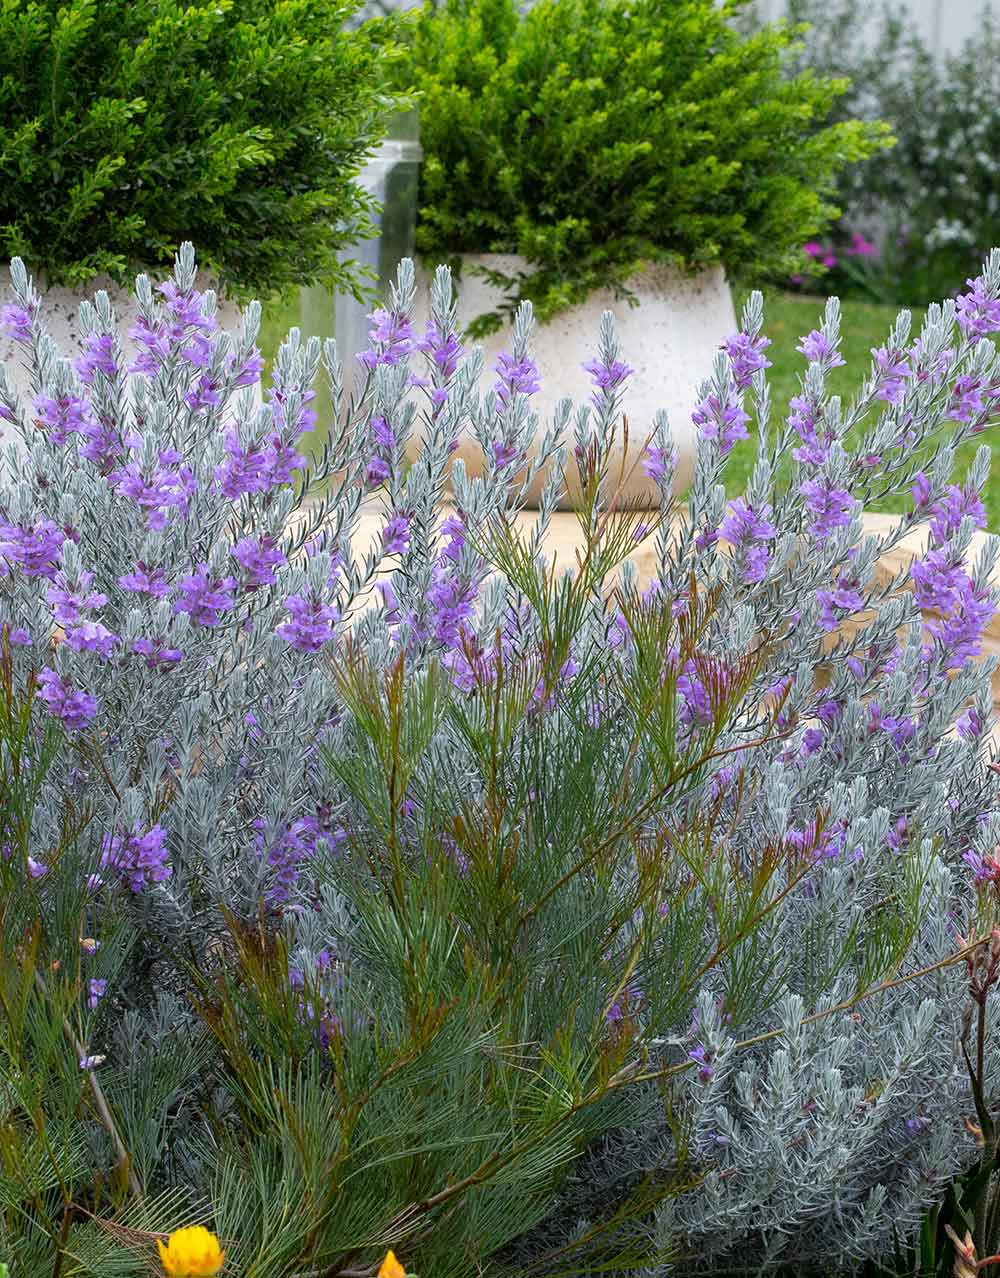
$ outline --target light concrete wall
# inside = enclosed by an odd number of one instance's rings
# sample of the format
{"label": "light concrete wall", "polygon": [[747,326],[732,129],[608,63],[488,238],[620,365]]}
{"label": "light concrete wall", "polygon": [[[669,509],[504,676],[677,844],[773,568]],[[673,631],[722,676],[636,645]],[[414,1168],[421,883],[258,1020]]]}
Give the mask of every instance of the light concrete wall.
{"label": "light concrete wall", "polygon": [[[975,32],[978,19],[984,7],[983,0],[894,0],[894,6],[910,14],[914,28],[924,42],[934,51],[940,53],[954,52]],[[782,17],[785,11],[785,0],[757,0],[757,9],[770,20]],[[874,16],[881,6],[874,2],[871,7]]]}

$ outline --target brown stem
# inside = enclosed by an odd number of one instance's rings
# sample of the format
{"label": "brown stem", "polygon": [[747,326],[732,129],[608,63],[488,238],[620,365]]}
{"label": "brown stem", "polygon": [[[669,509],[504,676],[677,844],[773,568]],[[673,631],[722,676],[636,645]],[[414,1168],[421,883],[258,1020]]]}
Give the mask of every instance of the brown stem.
{"label": "brown stem", "polygon": [[[108,1132],[116,1151],[119,1167],[126,1172],[129,1189],[134,1197],[141,1198],[142,1192],[138,1179],[132,1166],[130,1157],[118,1130],[94,1070],[86,1070],[97,1111],[102,1123]],[[62,1021],[64,1032],[76,1052],[78,1061],[84,1059],[87,1053],[84,1046],[76,1036],[68,1019],[64,1016]],[[48,992],[41,974],[36,969],[35,982],[42,997],[48,999]]]}

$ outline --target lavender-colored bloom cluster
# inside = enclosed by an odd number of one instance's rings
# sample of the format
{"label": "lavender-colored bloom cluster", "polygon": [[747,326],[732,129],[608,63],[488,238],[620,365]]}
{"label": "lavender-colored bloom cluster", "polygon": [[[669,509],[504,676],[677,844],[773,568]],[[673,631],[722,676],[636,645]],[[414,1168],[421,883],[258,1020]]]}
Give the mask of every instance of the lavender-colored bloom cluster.
{"label": "lavender-colored bloom cluster", "polygon": [[138,826],[131,830],[106,834],[102,840],[100,865],[105,874],[116,876],[136,894],[149,885],[166,881],[172,874],[166,842],[167,831],[158,823],[144,833]]}

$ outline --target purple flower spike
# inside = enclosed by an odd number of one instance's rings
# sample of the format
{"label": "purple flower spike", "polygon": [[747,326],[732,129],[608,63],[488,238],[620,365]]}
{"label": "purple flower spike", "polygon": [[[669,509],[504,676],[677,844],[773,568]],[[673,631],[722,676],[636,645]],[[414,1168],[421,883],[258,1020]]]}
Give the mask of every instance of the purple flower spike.
{"label": "purple flower spike", "polygon": [[956,298],[956,317],[960,329],[971,344],[975,344],[983,337],[991,333],[1000,331],[1000,300],[992,296],[987,292],[984,279],[980,277],[974,280],[966,279],[971,291]]}
{"label": "purple flower spike", "polygon": [[8,336],[23,344],[29,344],[33,341],[34,333],[35,313],[16,303],[5,303],[0,311],[0,320]]}
{"label": "purple flower spike", "polygon": [[357,358],[364,367],[372,371],[380,365],[395,366],[407,359],[414,347],[414,331],[411,324],[405,317],[381,308],[375,310],[368,318],[373,322],[369,334],[370,348],[360,353]]}
{"label": "purple flower spike", "polygon": [[337,609],[314,598],[307,599],[293,594],[286,599],[285,604],[290,620],[278,625],[276,633],[293,647],[300,651],[311,653],[317,652],[334,637],[334,629],[339,617]]}
{"label": "purple flower spike", "polygon": [[88,333],[84,340],[84,354],[75,361],[75,368],[81,380],[88,386],[93,385],[95,373],[99,372],[109,378],[115,378],[119,370],[114,358],[114,339],[110,334]]}
{"label": "purple flower spike", "polygon": [[817,362],[825,365],[829,369],[842,366],[846,363],[837,350],[820,330],[812,330],[808,335],[802,338],[796,349],[808,359],[810,363]]}
{"label": "purple flower spike", "polygon": [[216,579],[209,577],[208,563],[201,563],[192,575],[177,582],[181,597],[174,604],[174,612],[188,614],[193,623],[211,628],[219,624],[222,613],[233,608],[235,603],[234,592],[238,586],[236,580],[231,577]]}
{"label": "purple flower spike", "polygon": [[38,676],[38,695],[46,704],[50,714],[60,719],[71,732],[84,727],[97,715],[97,703],[95,698],[88,693],[75,689],[68,677],[61,677],[49,667],[43,667]]}
{"label": "purple flower spike", "polygon": [[388,520],[383,529],[382,538],[382,551],[384,555],[404,554],[410,545],[410,520],[408,515],[397,513]]}
{"label": "purple flower spike", "polygon": [[244,538],[234,546],[231,553],[247,574],[244,583],[245,590],[254,591],[265,585],[275,584],[276,578],[274,569],[287,563],[285,555],[275,547],[273,539],[267,536],[257,538]]}
{"label": "purple flower spike", "polygon": [[157,824],[143,834],[138,824],[130,831],[119,829],[117,833],[105,835],[102,841],[101,869],[114,871],[133,893],[138,893],[151,884],[163,882],[170,878],[172,873],[165,844],[166,832],[161,825]]}
{"label": "purple flower spike", "polygon": [[529,355],[518,361],[511,354],[501,353],[493,369],[499,377],[493,387],[498,403],[498,408],[501,413],[508,408],[514,395],[518,394],[530,396],[538,392],[540,388],[538,369]]}
{"label": "purple flower spike", "polygon": [[770,361],[762,353],[771,343],[770,339],[762,335],[755,336],[742,332],[729,336],[723,347],[730,360],[734,379],[738,390],[743,390],[749,387],[756,372],[772,366]]}

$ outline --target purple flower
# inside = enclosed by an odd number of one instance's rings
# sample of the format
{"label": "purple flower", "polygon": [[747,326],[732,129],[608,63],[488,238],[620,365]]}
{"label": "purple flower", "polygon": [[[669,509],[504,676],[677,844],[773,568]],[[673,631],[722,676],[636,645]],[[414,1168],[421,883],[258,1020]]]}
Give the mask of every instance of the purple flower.
{"label": "purple flower", "polygon": [[823,364],[829,369],[845,365],[844,360],[822,331],[813,329],[807,336],[801,338],[796,349],[808,359],[810,363],[817,362]]}
{"label": "purple flower", "polygon": [[179,663],[185,657],[182,649],[163,647],[161,639],[152,639],[148,637],[140,637],[133,641],[133,652],[146,657],[146,664],[149,669],[170,668]]}
{"label": "purple flower", "polygon": [[170,451],[160,454],[159,463],[147,480],[142,466],[136,462],[131,462],[108,475],[108,482],[120,494],[135,503],[146,514],[148,527],[154,531],[160,531],[166,526],[169,509],[176,508],[185,516],[198,483],[190,466],[176,466],[175,462],[180,459],[180,454]]}
{"label": "purple flower", "polygon": [[713,1057],[703,1044],[699,1044],[688,1052],[688,1058],[698,1064],[697,1076],[700,1082],[706,1084],[711,1081],[715,1073],[712,1063]]}
{"label": "purple flower", "polygon": [[828,728],[833,728],[839,721],[843,713],[843,706],[834,699],[826,699],[816,709],[816,717]]}
{"label": "purple flower", "polygon": [[330,847],[335,849],[346,840],[346,832],[339,827],[330,831],[318,816],[307,816],[289,824],[275,844],[268,849],[262,834],[258,835],[257,846],[261,855],[265,855],[273,875],[265,896],[270,905],[282,905],[292,896],[304,868],[314,857],[320,840],[325,840]]}
{"label": "purple flower", "polygon": [[231,553],[247,574],[243,584],[246,590],[253,591],[265,585],[275,584],[276,578],[274,569],[287,563],[285,555],[275,547],[273,538],[265,535],[259,538],[244,538],[234,545]]}
{"label": "purple flower", "polygon": [[759,512],[753,510],[741,496],[729,503],[728,512],[719,528],[719,535],[735,546],[739,546],[748,541],[760,541],[774,539],[777,530],[770,519],[772,512],[771,505],[764,505]]}
{"label": "purple flower", "polygon": [[90,978],[89,982],[88,991],[88,1007],[92,1010],[96,1009],[100,1000],[104,995],[106,991],[107,981],[103,979]]}
{"label": "purple flower", "polygon": [[396,513],[386,522],[382,532],[382,553],[385,555],[404,554],[410,545],[410,518],[407,514]]}
{"label": "purple flower", "polygon": [[260,375],[264,367],[264,360],[259,349],[254,347],[250,354],[236,372],[233,384],[235,388],[255,385],[260,379]]}
{"label": "purple flower", "polygon": [[84,399],[72,394],[59,396],[58,399],[39,394],[35,396],[34,404],[37,420],[45,429],[48,436],[52,443],[61,446],[65,444],[70,434],[80,432],[84,426],[95,426],[89,405]]}
{"label": "purple flower", "polygon": [[216,340],[202,332],[196,332],[190,340],[189,344],[182,348],[180,353],[182,358],[196,368],[206,369],[211,367],[216,347]]}
{"label": "purple flower", "polygon": [[914,561],[911,566],[911,574],[915,588],[914,592],[917,603],[923,609],[931,609],[944,613],[952,612],[959,607],[964,583],[968,580],[961,562],[942,550],[935,549],[928,551],[922,559]]}
{"label": "purple flower", "polygon": [[841,578],[832,590],[821,589],[816,592],[817,600],[820,606],[820,624],[827,633],[836,629],[845,614],[861,610],[864,606],[864,600],[857,588],[857,583]]}
{"label": "purple flower", "polygon": [[415,349],[427,353],[445,378],[450,379],[456,371],[464,349],[453,331],[443,335],[433,319],[428,321],[424,337],[415,343]]}
{"label": "purple flower", "polygon": [[927,508],[931,503],[933,491],[930,481],[924,472],[920,471],[914,477],[914,482],[911,488],[911,494],[913,499],[915,512]]}
{"label": "purple flower", "polygon": [[340,615],[335,607],[324,604],[315,597],[309,599],[296,595],[286,598],[285,605],[289,615],[289,620],[278,625],[276,633],[293,647],[300,651],[311,653],[317,652],[334,637],[334,630]]}
{"label": "purple flower", "polygon": [[31,879],[37,879],[43,877],[48,873],[49,867],[45,864],[29,856],[27,859],[28,871]]}
{"label": "purple flower", "polygon": [[956,298],[956,318],[961,330],[971,344],[975,344],[984,336],[1000,330],[1000,300],[988,294],[984,278],[980,277],[974,280],[966,279],[971,291]]}
{"label": "purple flower", "polygon": [[590,374],[595,390],[592,401],[599,410],[605,402],[612,400],[620,387],[634,371],[632,367],[620,360],[614,360],[610,363],[597,359],[590,359],[582,365],[583,369]]}
{"label": "purple flower", "polygon": [[769,551],[762,543],[773,539],[777,531],[770,519],[772,512],[771,505],[764,505],[758,513],[742,498],[737,498],[729,503],[728,513],[719,528],[719,535],[738,549],[745,549],[744,580],[751,584],[763,580],[769,561]]}
{"label": "purple flower", "polygon": [[870,348],[879,376],[875,398],[893,404],[898,404],[902,398],[905,388],[905,380],[912,374],[904,352],[886,347]]}
{"label": "purple flower", "polygon": [[161,825],[157,824],[143,834],[138,824],[130,831],[120,830],[113,834],[106,834],[102,840],[101,869],[115,871],[134,893],[138,893],[147,885],[166,881],[172,873],[165,844],[166,832]]}
{"label": "purple flower", "polygon": [[803,482],[798,490],[804,498],[806,507],[812,517],[808,529],[811,536],[820,543],[828,539],[836,528],[848,526],[859,504],[848,491],[828,486],[825,481],[814,479]]}
{"label": "purple flower", "polygon": [[217,327],[217,321],[202,313],[203,294],[197,290],[182,291],[174,279],[170,278],[158,284],[157,289],[166,300],[166,310],[172,324],[170,335],[177,342],[186,335],[186,330],[193,328],[208,333]]}
{"label": "purple flower", "polygon": [[645,450],[642,462],[642,469],[646,475],[656,483],[662,485],[673,472],[677,463],[677,454],[674,448],[661,448],[649,444]]}
{"label": "purple flower", "polygon": [[33,339],[33,330],[36,316],[34,310],[29,310],[17,303],[5,303],[0,311],[0,319],[8,336],[23,344],[30,344]]}
{"label": "purple flower", "polygon": [[129,592],[149,594],[152,598],[161,599],[166,598],[171,592],[171,588],[165,577],[165,570],[158,566],[150,566],[141,561],[137,565],[135,572],[118,577],[118,586]]}
{"label": "purple flower", "polygon": [[694,661],[688,660],[677,679],[676,690],[682,701],[680,716],[681,723],[688,728],[695,726],[706,726],[711,722],[712,712],[711,700],[708,688],[699,674]]}
{"label": "purple flower", "polygon": [[956,356],[955,349],[945,349],[938,352],[929,360],[922,338],[916,338],[910,349],[909,356],[913,366],[915,376],[918,381],[936,383],[946,376]]}
{"label": "purple flower", "polygon": [[91,694],[76,690],[68,677],[61,677],[49,667],[43,667],[38,676],[38,695],[46,704],[51,715],[60,719],[71,732],[86,726],[97,714],[97,701]]}
{"label": "purple flower", "polygon": [[427,599],[433,613],[433,633],[437,642],[449,648],[459,647],[464,624],[473,614],[477,588],[473,582],[438,570],[427,592]]}
{"label": "purple flower", "polygon": [[397,445],[397,440],[386,419],[380,415],[372,416],[370,424],[373,436],[379,446],[389,451],[395,449]]}
{"label": "purple flower", "polygon": [[72,650],[94,652],[106,659],[110,657],[115,646],[121,642],[121,637],[109,631],[101,623],[86,619],[65,630],[65,642]]}
{"label": "purple flower", "polygon": [[991,883],[1000,885],[1000,860],[988,854],[981,854],[971,849],[963,853],[962,858],[974,872],[974,881],[979,887]]}
{"label": "purple flower", "polygon": [[851,237],[851,245],[845,250],[848,256],[867,258],[876,256],[878,252],[876,244],[868,239],[859,231],[853,231]]}
{"label": "purple flower", "polygon": [[365,484],[370,487],[376,487],[386,482],[390,476],[390,468],[387,462],[379,456],[373,456],[368,463],[365,472]]}
{"label": "purple flower", "polygon": [[725,457],[737,441],[749,438],[746,426],[750,419],[736,393],[735,384],[731,383],[726,395],[721,398],[714,392],[709,393],[696,407],[692,414],[692,422],[699,427],[704,437],[718,442],[720,453]]}
{"label": "purple flower", "polygon": [[973,488],[961,488],[956,485],[949,485],[943,497],[932,507],[930,529],[933,540],[940,545],[950,540],[959,531],[963,518],[970,518],[976,528],[986,527],[986,514],[979,492]]}
{"label": "purple flower", "polygon": [[240,440],[238,430],[233,426],[225,432],[224,443],[227,457],[216,469],[215,478],[220,491],[230,500],[236,500],[243,495],[266,492],[272,488],[289,482],[295,472],[306,465],[305,457],[284,441],[278,432],[270,433],[262,443],[245,449]]}
{"label": "purple flower", "polygon": [[742,331],[727,338],[723,348],[729,357],[737,389],[743,390],[750,386],[755,372],[771,367],[771,363],[762,353],[771,343],[770,339],[762,335],[754,336]]}
{"label": "purple flower", "polygon": [[935,655],[943,659],[943,669],[948,670],[958,669],[982,653],[982,634],[994,615],[995,609],[988,591],[977,589],[970,578],[963,574],[954,603],[944,616],[925,623],[928,641],[923,650],[924,659],[929,662]]}
{"label": "purple flower", "polygon": [[511,354],[501,353],[493,369],[499,376],[493,388],[498,401],[498,409],[501,413],[508,408],[514,395],[520,394],[530,396],[538,392],[540,388],[538,369],[529,355],[518,361]]}
{"label": "purple flower", "polygon": [[8,630],[8,641],[13,646],[29,646],[32,641],[30,633],[22,627],[14,627]]}
{"label": "purple flower", "polygon": [[193,574],[181,580],[176,584],[182,596],[174,603],[174,613],[187,613],[193,623],[212,628],[220,623],[222,613],[233,608],[235,601],[233,592],[237,589],[237,581],[231,577],[216,579],[210,577],[207,563],[199,564]]}
{"label": "purple flower", "polygon": [[165,324],[153,328],[144,316],[140,315],[136,323],[130,331],[129,336],[140,349],[135,359],[129,367],[129,372],[155,377],[169,358],[171,347]]}
{"label": "purple flower", "polygon": [[360,363],[371,371],[380,365],[397,365],[407,359],[414,347],[414,333],[411,323],[404,316],[379,308],[368,317],[372,322],[369,335],[370,348],[357,356]]}
{"label": "purple flower", "polygon": [[194,411],[218,407],[221,401],[217,385],[208,374],[201,374],[195,386],[185,395],[185,404]]}
{"label": "purple flower", "polygon": [[825,738],[825,734],[822,729],[812,727],[806,729],[803,735],[801,746],[802,754],[806,756],[816,753],[822,748]]}
{"label": "purple flower", "polygon": [[891,850],[898,853],[904,845],[909,833],[908,821],[905,815],[898,818],[895,823],[891,826],[887,836],[887,844]]}
{"label": "purple flower", "polygon": [[520,455],[520,449],[514,444],[496,440],[492,445],[492,449],[495,469],[499,472],[507,467],[517,460]]}
{"label": "purple flower", "polygon": [[446,517],[440,526],[439,535],[443,537],[449,537],[449,542],[441,549],[440,556],[442,561],[457,562],[466,543],[467,530],[463,518],[459,515],[452,515]]}
{"label": "purple flower", "polygon": [[[26,577],[44,577],[51,580],[55,578],[64,543],[69,535],[51,520],[44,518],[36,522],[33,529],[27,529],[0,522],[0,559],[19,567]],[[0,576],[6,575],[7,568],[0,562]]]}
{"label": "purple flower", "polygon": [[75,361],[74,366],[81,380],[88,386],[93,385],[95,373],[99,371],[108,378],[115,378],[119,370],[114,358],[114,339],[112,335],[91,332],[84,337],[84,354]]}
{"label": "purple flower", "polygon": [[820,465],[825,462],[829,454],[831,440],[821,437],[817,432],[817,410],[805,396],[793,396],[790,401],[790,413],[788,422],[796,431],[803,442],[803,446],[792,450],[792,456],[797,462]]}
{"label": "purple flower", "polygon": [[970,422],[984,412],[988,406],[986,395],[987,385],[983,378],[970,375],[958,375],[953,385],[947,414],[951,419],[963,422]]}
{"label": "purple flower", "polygon": [[956,722],[956,729],[960,737],[969,742],[975,742],[982,735],[984,726],[976,706],[969,706]]}
{"label": "purple flower", "polygon": [[70,625],[81,621],[84,611],[102,607],[107,603],[107,596],[102,593],[89,590],[94,578],[94,573],[85,570],[80,573],[77,584],[72,586],[62,571],[57,574],[52,585],[46,590],[46,600],[52,607],[55,620],[61,625]]}

